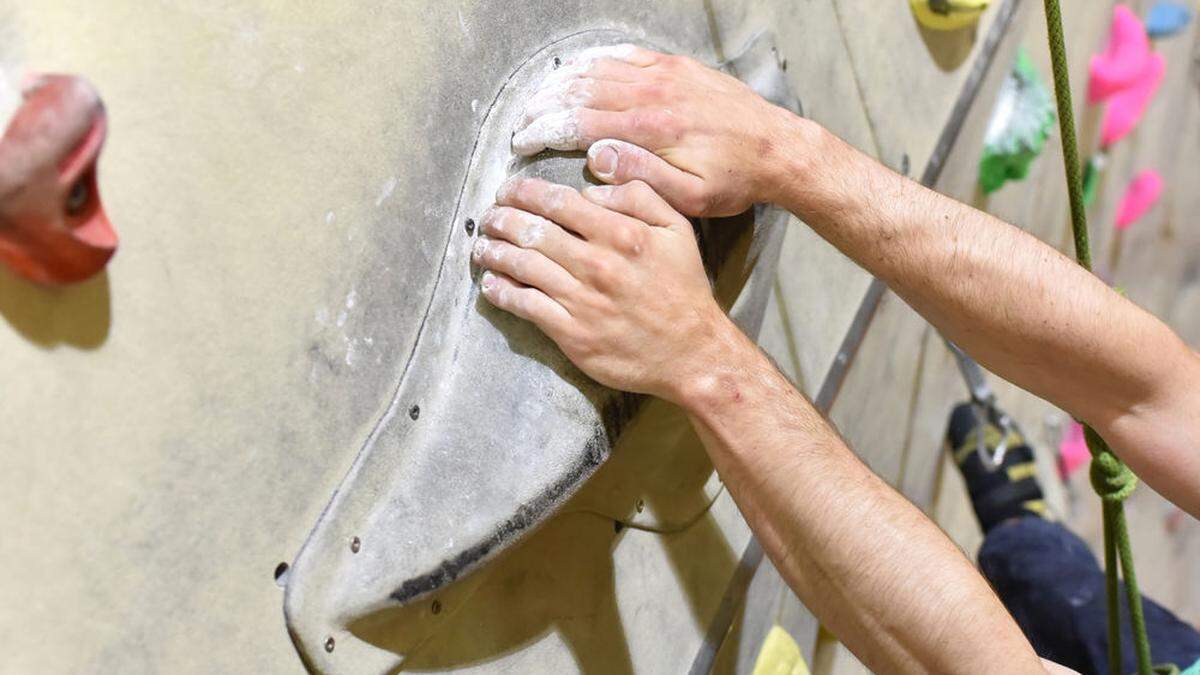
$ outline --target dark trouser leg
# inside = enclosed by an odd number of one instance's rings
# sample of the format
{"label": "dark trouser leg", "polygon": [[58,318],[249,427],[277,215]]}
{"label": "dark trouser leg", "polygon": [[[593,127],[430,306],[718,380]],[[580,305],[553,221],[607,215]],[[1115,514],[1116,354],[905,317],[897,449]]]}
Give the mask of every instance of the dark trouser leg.
{"label": "dark trouser leg", "polygon": [[[1024,517],[995,527],[989,532],[979,553],[980,568],[1040,656],[1085,674],[1108,674],[1105,575],[1085,543],[1061,525],[1035,517]],[[1200,659],[1200,633],[1151,600],[1145,598],[1144,605],[1153,661],[1157,664],[1173,663],[1184,669]],[[1122,672],[1137,672],[1122,589]]]}

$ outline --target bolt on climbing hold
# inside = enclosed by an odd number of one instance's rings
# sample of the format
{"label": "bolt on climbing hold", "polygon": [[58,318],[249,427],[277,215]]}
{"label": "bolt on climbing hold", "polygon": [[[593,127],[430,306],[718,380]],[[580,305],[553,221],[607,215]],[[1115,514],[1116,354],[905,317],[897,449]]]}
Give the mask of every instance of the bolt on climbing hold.
{"label": "bolt on climbing hold", "polygon": [[327,653],[333,653],[335,646],[335,641],[333,637],[329,636],[324,643],[324,648]]}
{"label": "bolt on climbing hold", "polygon": [[413,405],[409,411],[409,415],[412,420],[416,421],[419,417],[420,413],[420,409],[418,405]]}
{"label": "bolt on climbing hold", "polygon": [[359,537],[355,536],[351,539],[350,545],[350,549],[352,553],[358,553],[361,549],[361,541]]}

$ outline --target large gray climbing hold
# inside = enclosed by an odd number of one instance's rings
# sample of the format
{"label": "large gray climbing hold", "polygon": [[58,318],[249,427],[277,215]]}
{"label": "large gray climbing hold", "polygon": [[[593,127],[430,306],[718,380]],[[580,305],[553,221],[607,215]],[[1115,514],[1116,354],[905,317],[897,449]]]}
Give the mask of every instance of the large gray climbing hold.
{"label": "large gray climbing hold", "polygon": [[[510,174],[521,173],[580,187],[587,181],[582,154],[545,153],[530,159],[513,159],[509,146],[511,130],[528,95],[559,60],[588,47],[631,41],[616,31],[586,31],[547,46],[518,67],[493,102],[479,132],[432,297],[394,399],[369,438],[290,569],[284,606],[289,631],[307,667],[332,672],[342,663],[378,663],[382,670],[393,666],[398,655],[371,647],[384,629],[393,653],[396,631],[408,631],[407,643],[415,647],[435,626],[440,604],[469,591],[463,584],[448,586],[528,533],[563,504],[602,463],[641,399],[604,388],[581,373],[533,325],[494,309],[481,298],[468,255],[477,229],[468,226],[492,204],[496,190]],[[743,217],[698,223],[703,259],[733,317],[751,336],[759,331],[787,215],[761,206]],[[770,39],[759,36],[743,54],[724,66],[774,101],[799,112],[798,100],[788,89]]]}

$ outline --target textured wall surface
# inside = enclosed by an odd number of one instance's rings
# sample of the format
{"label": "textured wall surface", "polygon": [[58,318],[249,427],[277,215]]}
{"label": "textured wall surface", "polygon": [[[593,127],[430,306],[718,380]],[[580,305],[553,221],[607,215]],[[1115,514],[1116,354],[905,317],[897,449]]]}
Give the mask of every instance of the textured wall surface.
{"label": "textured wall surface", "polygon": [[[0,633],[6,636],[5,672],[295,672],[302,669],[285,629],[276,565],[293,560],[396,388],[440,255],[483,114],[517,63],[549,42],[588,28],[613,28],[716,63],[763,29],[771,28],[807,114],[892,167],[920,175],[997,10],[973,32],[942,36],[920,30],[904,3],[867,0],[712,0],[492,3],[403,1],[372,10],[334,4],[0,2],[0,60],[87,75],[106,97],[112,127],[99,178],[123,247],[104,276],[60,292],[34,288],[0,272]],[[576,500],[528,539],[412,616],[426,640],[405,647],[407,669],[494,672],[682,672],[699,651],[750,534],[735,506],[695,451],[683,468],[655,463],[655,442],[619,449]],[[980,541],[954,470],[941,462],[940,443],[950,404],[966,395],[951,360],[927,325],[895,296],[885,296],[831,416],[858,452],[969,550]],[[1163,203],[1125,236],[1114,281],[1194,343],[1200,342],[1200,196],[1195,189],[1200,133],[1194,29],[1159,45],[1168,59],[1168,77],[1141,130],[1117,147],[1093,214],[1098,259],[1109,260],[1111,222],[1127,178],[1144,168],[1158,168],[1168,182]],[[761,343],[808,394],[816,393],[871,279],[795,220],[789,228]],[[1024,0],[937,188],[1005,217],[1059,247],[1068,242],[1057,133],[1028,179],[982,201],[974,187],[980,142],[999,80],[1021,41],[1048,74],[1040,3]],[[765,562],[717,655],[718,671],[746,671],[772,622],[786,627],[824,672],[853,672],[857,665],[832,639],[818,639],[816,623]],[[1200,537],[1161,534],[1163,507],[1145,487],[1135,501],[1135,541],[1168,562],[1146,582],[1151,595],[1200,619],[1199,583],[1184,583],[1167,548],[1196,550]],[[1099,117],[1082,106],[1084,63],[1103,43],[1111,4],[1073,0],[1064,7],[1084,144],[1097,142]],[[1037,439],[1050,439],[1066,419],[1047,405],[997,381],[1001,399]],[[1091,497],[1077,485],[1050,494],[1056,509],[1087,529]],[[695,439],[666,424],[662,447],[695,447]],[[376,645],[404,642],[403,626],[384,626]],[[681,523],[662,514],[700,513]]]}

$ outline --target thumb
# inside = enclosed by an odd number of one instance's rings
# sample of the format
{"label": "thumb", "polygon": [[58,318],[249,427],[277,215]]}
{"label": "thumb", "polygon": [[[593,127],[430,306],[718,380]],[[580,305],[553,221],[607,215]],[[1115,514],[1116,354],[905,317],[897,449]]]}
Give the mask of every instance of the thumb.
{"label": "thumb", "polygon": [[703,195],[703,181],[700,177],[677,168],[653,153],[639,146],[613,139],[603,139],[592,144],[588,151],[588,168],[594,176],[608,184],[624,184],[636,180],[642,180],[658,193],[673,207],[686,215],[695,216],[703,215],[706,205]]}

